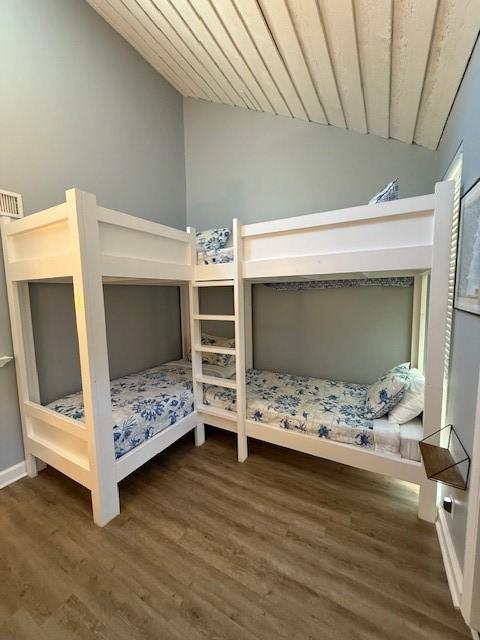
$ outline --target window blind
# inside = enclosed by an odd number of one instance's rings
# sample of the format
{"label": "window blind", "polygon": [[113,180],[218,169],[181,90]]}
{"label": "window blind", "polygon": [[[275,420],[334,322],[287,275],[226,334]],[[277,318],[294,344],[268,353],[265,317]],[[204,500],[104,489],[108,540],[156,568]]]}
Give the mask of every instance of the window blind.
{"label": "window blind", "polygon": [[[460,147],[456,154],[445,175],[444,180],[453,180],[455,184],[454,201],[451,238],[448,298],[447,318],[444,363],[444,385],[445,391],[447,390],[450,361],[454,301],[457,249],[459,225],[460,203],[462,174],[463,154],[462,147]],[[443,397],[446,398],[446,392]]]}

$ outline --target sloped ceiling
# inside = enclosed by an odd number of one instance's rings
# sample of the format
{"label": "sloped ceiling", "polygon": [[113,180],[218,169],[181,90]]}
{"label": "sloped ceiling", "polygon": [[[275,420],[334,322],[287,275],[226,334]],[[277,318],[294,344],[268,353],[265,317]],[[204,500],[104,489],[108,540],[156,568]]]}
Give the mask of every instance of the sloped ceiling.
{"label": "sloped ceiling", "polygon": [[480,28],[480,0],[87,0],[92,7],[138,51],[154,68],[185,96],[311,121],[417,144],[435,150]]}

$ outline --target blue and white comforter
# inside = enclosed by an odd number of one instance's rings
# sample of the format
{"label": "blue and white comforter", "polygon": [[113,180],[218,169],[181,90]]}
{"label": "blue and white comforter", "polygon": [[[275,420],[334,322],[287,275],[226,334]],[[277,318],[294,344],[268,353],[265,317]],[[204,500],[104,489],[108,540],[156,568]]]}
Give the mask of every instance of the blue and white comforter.
{"label": "blue and white comforter", "polygon": [[[400,441],[398,425],[389,424],[386,420],[367,420],[363,416],[368,386],[251,369],[246,371],[247,391],[247,418],[290,430],[385,452],[400,453]],[[111,381],[111,391],[115,456],[119,458],[169,426],[193,412],[191,363],[184,361],[176,361]],[[215,386],[204,385],[204,404],[235,411],[235,391]],[[84,420],[83,395],[79,392],[49,404],[48,408],[78,420]],[[206,372],[215,376],[214,366]]]}
{"label": "blue and white comforter", "polygon": [[223,248],[210,250],[200,251],[197,252],[197,264],[201,265],[220,264],[229,263],[233,262],[234,254],[234,247],[225,247]]}
{"label": "blue and white comforter", "polygon": [[[160,366],[111,381],[111,393],[113,420],[113,433],[115,448],[115,455],[117,459],[155,435],[193,412],[192,377],[190,367],[176,366],[168,363]],[[49,404],[48,408],[78,420],[84,420],[84,406],[82,392],[78,392]]]}
{"label": "blue and white comforter", "polygon": [[[282,428],[366,448],[392,453],[399,453],[400,442],[398,425],[384,425],[385,421],[371,420],[362,417],[369,386],[251,369],[246,372],[247,419],[270,424]],[[228,410],[235,410],[235,390],[207,386],[204,391],[204,400],[205,404]]]}

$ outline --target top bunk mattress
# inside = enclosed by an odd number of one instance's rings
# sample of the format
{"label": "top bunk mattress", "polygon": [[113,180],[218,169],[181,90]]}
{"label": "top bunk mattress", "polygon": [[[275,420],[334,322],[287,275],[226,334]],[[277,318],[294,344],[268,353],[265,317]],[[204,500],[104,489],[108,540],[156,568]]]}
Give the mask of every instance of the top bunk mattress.
{"label": "top bunk mattress", "polygon": [[[385,453],[401,455],[401,442],[400,425],[388,422],[387,417],[376,420],[370,420],[363,417],[365,402],[369,385],[364,385],[251,369],[246,371],[247,419],[310,435]],[[204,387],[204,404],[232,411],[235,410],[235,390],[209,386]]]}
{"label": "top bunk mattress", "polygon": [[[143,371],[125,376],[111,381],[111,395],[113,422],[113,434],[115,449],[115,455],[117,459],[163,430],[190,414],[194,409],[193,400],[191,367],[181,362],[171,362]],[[67,396],[49,404],[48,408],[77,420],[84,420],[84,405],[82,391]]]}

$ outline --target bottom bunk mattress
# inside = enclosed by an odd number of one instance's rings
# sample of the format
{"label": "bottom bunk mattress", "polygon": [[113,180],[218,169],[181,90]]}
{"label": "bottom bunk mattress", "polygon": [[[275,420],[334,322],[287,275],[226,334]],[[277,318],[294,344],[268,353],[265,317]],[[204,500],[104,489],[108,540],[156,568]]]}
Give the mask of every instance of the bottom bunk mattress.
{"label": "bottom bunk mattress", "polygon": [[[111,381],[111,393],[115,455],[117,459],[194,411],[191,368],[181,363],[166,363],[166,364],[116,379]],[[78,420],[84,420],[83,392],[77,392],[49,404],[48,408]]]}
{"label": "bottom bunk mattress", "polygon": [[[396,424],[389,423],[387,418],[372,420],[364,418],[363,414],[369,385],[364,385],[251,369],[246,371],[247,419],[270,424],[285,429],[382,452],[401,455],[400,427]],[[219,408],[234,411],[236,398],[234,390],[210,386],[205,386],[204,391],[204,404]]]}

